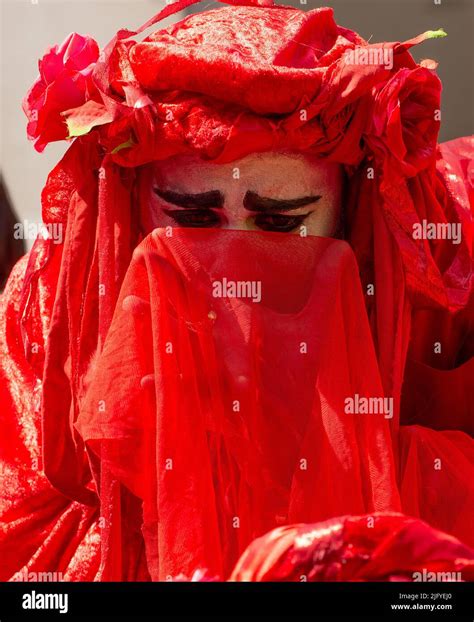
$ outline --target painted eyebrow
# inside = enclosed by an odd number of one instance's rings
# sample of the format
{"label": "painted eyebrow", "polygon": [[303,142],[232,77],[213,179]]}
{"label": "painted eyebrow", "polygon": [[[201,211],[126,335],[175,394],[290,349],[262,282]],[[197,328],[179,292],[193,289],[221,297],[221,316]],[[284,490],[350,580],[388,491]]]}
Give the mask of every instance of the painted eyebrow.
{"label": "painted eyebrow", "polygon": [[243,203],[245,208],[250,211],[263,212],[282,212],[295,210],[315,202],[321,199],[321,195],[308,196],[295,199],[276,199],[261,197],[256,193],[249,190],[245,195]]}
{"label": "painted eyebrow", "polygon": [[215,190],[197,194],[184,194],[166,190],[162,190],[156,187],[155,187],[153,192],[166,201],[180,207],[194,209],[192,208],[218,209],[222,208],[224,203],[224,195],[219,191]]}

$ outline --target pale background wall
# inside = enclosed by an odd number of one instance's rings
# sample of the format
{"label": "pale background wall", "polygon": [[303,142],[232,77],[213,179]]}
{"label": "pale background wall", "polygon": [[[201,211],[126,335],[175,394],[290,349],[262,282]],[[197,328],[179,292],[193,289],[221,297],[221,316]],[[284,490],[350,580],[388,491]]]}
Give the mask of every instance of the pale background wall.
{"label": "pale background wall", "polygon": [[[0,166],[19,219],[40,220],[40,192],[49,171],[59,159],[67,146],[63,143],[50,144],[42,154],[36,153],[26,138],[26,120],[21,109],[21,101],[37,74],[37,61],[49,45],[59,43],[72,31],[93,36],[102,47],[122,27],[137,27],[158,11],[164,4],[163,0],[38,0],[36,5],[30,0],[1,0],[0,83]],[[414,51],[415,58],[435,58],[440,63],[438,72],[444,84],[442,108],[442,141],[473,133],[473,118],[474,102],[473,91],[474,65],[472,47],[472,34],[474,22],[474,0],[442,0],[440,5],[435,4],[435,0],[330,0],[320,2],[308,0],[306,5],[293,0],[286,0],[285,4],[292,4],[306,10],[323,6],[333,6],[338,23],[357,31],[365,38],[373,42],[387,40],[405,40],[427,30],[442,27],[448,32],[448,37],[427,42]],[[223,6],[213,2],[203,2],[189,10],[194,13],[208,6]]]}

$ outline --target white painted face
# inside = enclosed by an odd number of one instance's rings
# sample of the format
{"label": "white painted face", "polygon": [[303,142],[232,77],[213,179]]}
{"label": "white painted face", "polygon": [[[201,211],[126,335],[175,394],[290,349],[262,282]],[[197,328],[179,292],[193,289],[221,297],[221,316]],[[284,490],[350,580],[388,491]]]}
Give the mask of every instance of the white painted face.
{"label": "white painted face", "polygon": [[153,169],[151,195],[151,210],[147,210],[143,215],[146,233],[157,227],[175,226],[207,228],[211,227],[241,230],[262,230],[301,234],[303,225],[307,235],[327,237],[335,236],[340,229],[343,179],[342,167],[306,154],[283,152],[265,152],[251,154],[239,160],[224,165],[207,162],[194,155],[180,155],[156,163]]}

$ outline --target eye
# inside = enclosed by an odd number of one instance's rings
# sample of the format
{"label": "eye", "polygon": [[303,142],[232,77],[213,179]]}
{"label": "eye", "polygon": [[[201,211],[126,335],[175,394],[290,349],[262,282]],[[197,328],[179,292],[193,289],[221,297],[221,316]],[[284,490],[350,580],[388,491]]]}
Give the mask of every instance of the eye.
{"label": "eye", "polygon": [[171,210],[162,210],[168,215],[180,226],[185,227],[191,227],[202,228],[219,226],[221,223],[219,215],[208,209],[201,209],[197,208],[195,209]]}
{"label": "eye", "polygon": [[255,217],[255,225],[265,231],[289,232],[300,226],[311,212],[305,214],[288,216],[281,214],[260,214]]}

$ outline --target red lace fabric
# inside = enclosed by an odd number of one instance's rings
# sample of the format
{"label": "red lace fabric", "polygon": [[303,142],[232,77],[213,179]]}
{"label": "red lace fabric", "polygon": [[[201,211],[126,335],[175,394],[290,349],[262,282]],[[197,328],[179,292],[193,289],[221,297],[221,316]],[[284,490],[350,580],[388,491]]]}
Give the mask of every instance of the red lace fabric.
{"label": "red lace fabric", "polygon": [[[192,16],[137,43],[129,37],[191,2],[171,5],[136,32],[122,30],[101,53],[90,39],[75,35],[43,58],[39,78],[25,100],[29,133],[39,149],[56,139],[78,136],[49,177],[42,196],[43,222],[64,225],[64,243],[41,239],[14,271],[1,300],[0,365],[1,426],[0,579],[11,579],[18,571],[57,570],[70,580],[138,580],[193,573],[197,564],[225,579],[250,540],[281,523],[315,521],[352,514],[402,510],[473,546],[474,466],[469,394],[472,381],[472,219],[472,138],[436,146],[440,84],[430,63],[418,67],[407,50],[429,34],[404,43],[383,43],[393,54],[394,66],[348,64],[344,52],[372,46],[334,22],[330,8],[304,12],[285,7],[235,6]],[[251,152],[285,148],[313,152],[342,164],[346,171],[345,242],[231,233],[177,232],[171,239],[156,231],[144,240],[139,224],[148,164],[172,155],[193,152],[216,162],[227,162]],[[209,278],[245,276],[243,269],[270,288],[264,305],[213,298]],[[393,418],[346,414],[341,400],[354,394],[393,398]],[[413,225],[424,221],[462,225],[461,243],[413,238]],[[295,342],[308,341],[307,358],[291,349]],[[432,360],[432,342],[441,340],[443,358]],[[167,336],[178,344],[172,357],[162,349]],[[240,402],[240,413],[230,409],[229,400]],[[308,458],[306,471],[297,461]],[[228,524],[237,516],[241,527]],[[284,245],[296,248],[281,255]],[[171,471],[162,465],[172,458]]]}

